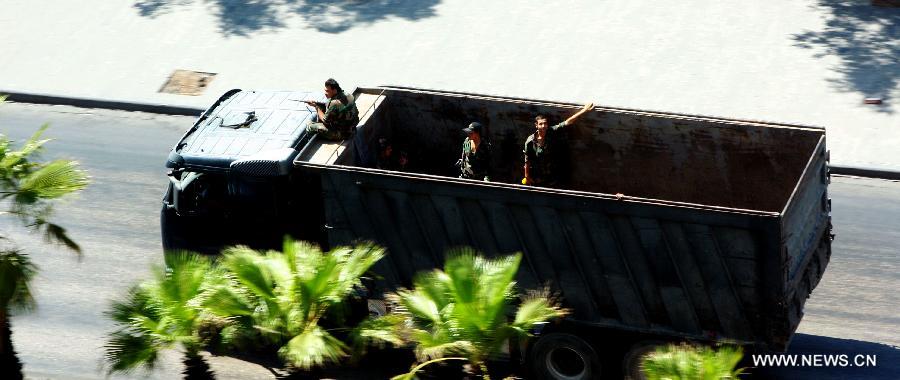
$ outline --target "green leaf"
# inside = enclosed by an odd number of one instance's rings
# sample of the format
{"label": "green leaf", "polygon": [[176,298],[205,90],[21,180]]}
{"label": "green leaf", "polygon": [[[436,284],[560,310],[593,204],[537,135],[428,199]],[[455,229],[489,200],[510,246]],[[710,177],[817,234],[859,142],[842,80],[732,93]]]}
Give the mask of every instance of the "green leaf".
{"label": "green leaf", "polygon": [[397,294],[403,307],[410,313],[416,317],[426,319],[434,323],[441,323],[441,317],[436,302],[425,294],[415,290],[413,291],[398,291]]}
{"label": "green leaf", "polygon": [[520,305],[516,313],[513,325],[522,329],[529,329],[533,324],[542,323],[557,318],[562,317],[566,315],[566,311],[558,307],[553,300],[548,297],[538,295],[530,298],[526,298]]}
{"label": "green leaf", "polygon": [[317,326],[316,326],[294,337],[283,347],[279,351],[280,357],[287,362],[299,368],[306,369],[325,364],[330,362],[335,363],[339,362],[340,358],[346,355],[347,347],[340,341]]}
{"label": "green leaf", "polygon": [[417,357],[422,360],[456,354],[464,355],[474,364],[482,363],[487,358],[496,356],[510,337],[525,334],[530,325],[561,316],[565,313],[548,297],[533,296],[526,300],[517,311],[512,310],[515,285],[514,279],[521,261],[521,255],[517,254],[493,259],[487,259],[468,247],[449,251],[443,271],[437,270],[416,275],[413,282],[413,290],[400,290],[386,297],[398,314],[406,318],[399,336],[416,344]]}
{"label": "green leaf", "polygon": [[66,229],[56,224],[47,222],[45,225],[45,240],[48,242],[61,244],[68,248],[76,253],[81,254],[80,246],[68,236]]}
{"label": "green leaf", "polygon": [[708,380],[735,379],[743,371],[734,369],[742,357],[741,348],[723,347],[717,350],[707,346],[694,346],[683,344],[681,345],[669,345],[661,347],[646,356],[642,363],[642,371],[648,380],[678,379],[691,380]]}
{"label": "green leaf", "polygon": [[148,369],[152,369],[158,359],[159,349],[147,335],[136,335],[123,331],[117,331],[112,333],[109,340],[104,346],[105,353],[104,358],[107,364],[107,369],[108,373],[121,372],[127,373],[141,367]]}
{"label": "green leaf", "polygon": [[125,371],[142,366],[152,366],[158,351],[178,347],[190,353],[202,346],[200,328],[205,324],[204,317],[205,313],[201,306],[208,274],[218,272],[212,267],[208,258],[189,252],[165,252],[165,267],[156,267],[151,279],[129,289],[124,299],[114,302],[106,315],[116,323],[118,329],[110,335],[106,348],[106,357],[109,372]]}
{"label": "green leaf", "polygon": [[234,289],[223,286],[209,291],[201,305],[215,314],[225,317],[238,316],[252,316],[254,312],[254,306],[237,293]]}
{"label": "green leaf", "polygon": [[16,250],[0,251],[0,306],[3,310],[16,311],[31,311],[35,306],[30,284],[37,271],[37,267],[33,264],[28,256]]}
{"label": "green leaf", "polygon": [[352,330],[351,335],[356,347],[360,347],[368,345],[380,345],[383,343],[388,343],[394,346],[401,346],[405,344],[405,340],[401,337],[403,325],[405,321],[403,315],[393,314],[387,315],[375,318],[368,318],[362,322]]}
{"label": "green leaf", "polygon": [[238,281],[250,291],[260,297],[271,298],[276,298],[273,288],[274,283],[268,266],[259,253],[246,247],[235,247],[224,251],[223,266],[233,274]]}
{"label": "green leaf", "polygon": [[63,160],[56,160],[44,165],[34,172],[23,178],[20,184],[19,191],[19,195],[16,196],[16,200],[25,203],[33,203],[33,199],[54,199],[80,190],[87,186],[89,182],[86,172],[78,168],[78,163],[73,161]]}

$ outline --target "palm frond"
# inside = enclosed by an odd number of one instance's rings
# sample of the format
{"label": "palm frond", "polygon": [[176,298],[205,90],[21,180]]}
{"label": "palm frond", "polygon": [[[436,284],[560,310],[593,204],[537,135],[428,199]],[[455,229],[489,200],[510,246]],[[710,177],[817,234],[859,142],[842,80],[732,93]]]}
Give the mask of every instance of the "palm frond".
{"label": "palm frond", "polygon": [[444,266],[444,271],[450,280],[451,292],[456,303],[467,303],[476,302],[478,297],[478,290],[479,282],[473,280],[479,277],[478,269],[479,264],[476,258],[476,252],[469,248],[462,248],[451,250],[447,255]]}
{"label": "palm frond", "polygon": [[405,319],[402,315],[396,314],[390,314],[375,318],[367,318],[351,331],[351,336],[355,347],[359,348],[371,345],[382,346],[386,343],[399,347],[405,344],[404,340],[402,336]]}
{"label": "palm frond", "polygon": [[564,316],[569,312],[561,308],[555,298],[550,295],[549,289],[541,289],[543,290],[530,291],[519,306],[512,324],[517,328],[525,330],[536,324]]}
{"label": "palm frond", "polygon": [[510,296],[515,284],[514,280],[521,262],[522,255],[518,253],[513,255],[496,258],[491,260],[481,259],[479,271],[482,278],[480,282],[482,283],[482,296],[485,297],[487,302],[491,304],[498,304],[507,300]]}
{"label": "palm frond", "polygon": [[445,272],[438,270],[423,272],[418,273],[414,278],[413,283],[415,289],[434,302],[438,310],[442,309],[449,304],[456,301],[452,296],[451,285],[451,281],[449,277]]}
{"label": "palm frond", "polygon": [[177,251],[165,253],[165,266],[155,268],[152,279],[130,288],[123,300],[115,301],[105,315],[115,321],[118,329],[110,335],[106,348],[106,358],[109,372],[128,371],[139,366],[151,366],[156,359],[158,351],[179,346],[189,353],[194,353],[203,346],[200,330],[205,325],[201,299],[209,271],[214,271],[209,259],[194,253]]}
{"label": "palm frond", "polygon": [[88,185],[89,179],[85,171],[78,168],[78,162],[66,160],[56,160],[43,165],[35,171],[24,177],[20,183],[16,198],[17,202],[29,204],[39,199],[55,199],[80,190]]}
{"label": "palm frond", "polygon": [[[346,355],[347,347],[318,326],[318,321],[350,295],[355,287],[361,285],[359,277],[383,256],[383,249],[370,244],[362,244],[355,247],[339,247],[325,254],[313,244],[285,238],[281,252],[273,251],[262,253],[246,247],[233,247],[223,251],[222,267],[231,283],[211,287],[204,302],[214,314],[236,316],[242,323],[233,325],[234,330],[245,330],[241,333],[235,332],[233,336],[253,336],[282,346],[279,352],[285,361],[294,366],[305,368],[335,361]],[[374,329],[367,338],[376,339]]]}
{"label": "palm frond", "polygon": [[44,144],[51,140],[47,139],[40,140],[43,133],[49,128],[49,124],[44,124],[27,140],[19,150],[12,151],[8,149],[10,141],[6,138],[3,139],[3,144],[0,144],[3,148],[3,155],[0,159],[0,170],[10,173],[14,173],[27,174],[35,164],[28,162],[29,157],[39,152]]}
{"label": "palm frond", "polygon": [[416,376],[418,372],[423,370],[426,366],[437,363],[447,361],[456,360],[467,361],[467,358],[455,357],[443,357],[426,361],[413,366],[409,372],[392,377],[390,380],[413,380],[417,378]]}
{"label": "palm frond", "polygon": [[244,247],[234,247],[223,251],[224,255],[222,261],[222,265],[229,271],[230,271],[241,285],[257,296],[271,299],[276,297],[273,288],[274,283],[272,274],[262,255],[257,251]]}
{"label": "palm frond", "polygon": [[210,289],[204,296],[201,305],[213,313],[217,315],[225,317],[240,316],[252,316],[255,310],[254,306],[244,295],[240,294],[238,288],[226,286],[222,286],[215,289]]}
{"label": "palm frond", "polygon": [[133,334],[126,331],[116,331],[111,334],[109,340],[104,346],[104,359],[106,363],[108,373],[121,372],[127,373],[139,368],[143,367],[149,370],[153,368],[158,360],[159,348],[148,336],[144,335]]}
{"label": "palm frond", "polygon": [[477,346],[472,342],[464,340],[445,341],[438,339],[428,339],[423,336],[419,336],[420,339],[415,350],[416,355],[419,360],[429,360],[444,357],[450,355],[461,355],[471,358]]}
{"label": "palm frond", "polygon": [[426,294],[417,290],[399,290],[397,294],[399,301],[406,311],[416,317],[427,320],[433,323],[439,323],[442,321],[440,311],[436,302]]}
{"label": "palm frond", "polygon": [[717,350],[707,346],[700,347],[683,344],[664,346],[647,355],[642,363],[642,372],[648,380],[708,380],[735,379],[743,370],[734,370],[742,356],[741,348],[723,347]]}
{"label": "palm frond", "polygon": [[4,310],[17,311],[31,311],[35,306],[32,290],[31,291],[30,283],[37,271],[37,267],[33,264],[28,256],[16,250],[5,250],[0,253],[0,305]]}
{"label": "palm frond", "polygon": [[149,296],[141,286],[133,286],[128,290],[124,300],[113,301],[109,309],[104,314],[109,318],[121,325],[127,325],[131,324],[136,316],[143,315],[148,315],[154,319],[158,319],[158,308],[154,307],[150,302]]}
{"label": "palm frond", "polygon": [[54,223],[46,222],[44,225],[44,238],[46,242],[60,244],[80,255],[81,251],[80,246],[68,236],[66,229]]}
{"label": "palm frond", "polygon": [[346,354],[347,348],[345,344],[319,327],[315,326],[294,337],[284,346],[278,351],[283,360],[297,367],[304,369],[308,369],[328,363],[336,363]]}
{"label": "palm frond", "polygon": [[474,364],[483,365],[485,359],[496,355],[508,339],[514,336],[527,334],[527,326],[564,315],[565,311],[560,309],[552,298],[546,297],[529,296],[515,315],[511,315],[512,304],[515,294],[515,276],[521,261],[521,254],[516,254],[489,260],[472,249],[461,248],[449,252],[443,269],[415,275],[413,290],[402,289],[390,294],[386,297],[398,314],[406,318],[400,338],[416,345],[416,354],[420,361],[452,355],[464,356]]}

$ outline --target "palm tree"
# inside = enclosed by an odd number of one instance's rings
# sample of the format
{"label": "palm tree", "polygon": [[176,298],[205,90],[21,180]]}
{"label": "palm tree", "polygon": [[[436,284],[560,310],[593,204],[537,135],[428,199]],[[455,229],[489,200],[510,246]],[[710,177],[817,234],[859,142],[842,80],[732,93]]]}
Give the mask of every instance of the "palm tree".
{"label": "palm tree", "polygon": [[735,368],[742,358],[742,352],[740,348],[724,346],[716,350],[708,346],[693,346],[684,344],[679,346],[675,345],[668,345],[660,348],[646,356],[642,362],[642,374],[648,380],[709,380],[736,379],[744,370]]}
{"label": "palm tree", "polygon": [[209,280],[222,275],[207,257],[188,252],[170,252],[165,255],[165,266],[155,268],[153,278],[130,289],[125,301],[115,301],[107,315],[117,323],[118,329],[112,333],[105,347],[105,357],[109,372],[129,372],[141,366],[152,370],[161,350],[175,348],[183,349],[184,379],[214,379],[214,374],[199,352],[206,346],[206,339],[200,335],[204,325],[209,321],[201,306],[207,284],[216,280]]}
{"label": "palm tree", "polygon": [[[49,221],[53,202],[65,196],[83,189],[89,182],[87,174],[78,168],[77,162],[66,160],[57,160],[49,162],[41,162],[33,160],[48,140],[40,138],[48,126],[44,125],[17,150],[13,149],[11,139],[0,133],[0,200],[9,206],[7,210],[0,212],[0,216],[13,216],[23,225],[43,232],[48,241],[60,243],[80,254],[80,248],[67,234],[64,228]],[[12,311],[28,311],[35,306],[30,289],[30,282],[37,269],[24,254],[14,249],[0,247],[0,326],[0,378],[22,379],[21,366],[12,345],[9,316]],[[6,241],[6,237],[0,234],[0,240]],[[5,98],[0,95],[0,104]]]}
{"label": "palm tree", "polygon": [[12,347],[11,334],[11,327],[9,321],[9,313],[15,311],[26,311],[34,308],[34,301],[29,284],[36,271],[36,267],[31,263],[27,256],[17,251],[10,250],[0,252],[0,328],[2,332],[2,339],[0,343],[0,377],[7,379],[22,379],[21,371],[22,367]]}
{"label": "palm tree", "polygon": [[46,162],[34,161],[35,156],[41,152],[43,145],[51,140],[40,138],[49,126],[45,124],[18,150],[12,150],[11,145],[12,141],[0,133],[0,201],[10,201],[8,210],[0,214],[18,217],[23,224],[36,230],[43,230],[45,237],[49,241],[60,243],[75,251],[81,253],[78,245],[68,237],[64,228],[49,221],[48,217],[52,214],[52,202],[58,199],[83,189],[89,182],[88,174],[79,168],[77,162],[63,159]]}
{"label": "palm tree", "polygon": [[352,247],[340,247],[326,253],[311,244],[285,238],[282,252],[270,251],[264,253],[242,246],[225,249],[221,264],[227,272],[228,281],[211,294],[204,305],[214,313],[230,320],[234,323],[222,330],[223,342],[235,345],[273,345],[277,347],[280,358],[293,367],[306,370],[329,363],[336,363],[347,354],[347,346],[319,324],[327,313],[348,298],[361,285],[360,278],[385,254],[382,248],[369,244],[363,244]]}
{"label": "palm tree", "polygon": [[[450,360],[455,356],[464,359],[485,379],[489,379],[487,360],[499,354],[503,346],[510,338],[526,336],[535,325],[567,314],[545,291],[532,292],[524,298],[518,307],[513,307],[516,296],[514,279],[521,261],[521,254],[493,259],[484,258],[472,249],[467,248],[449,252],[443,269],[418,274],[414,279],[414,288],[410,290],[401,290],[387,297],[402,318],[392,326],[397,334],[393,338],[415,344],[415,353],[420,362],[412,371],[396,378],[412,378],[416,372],[431,362]],[[375,334],[369,334],[375,338],[381,338]],[[395,315],[386,318],[396,319]]]}

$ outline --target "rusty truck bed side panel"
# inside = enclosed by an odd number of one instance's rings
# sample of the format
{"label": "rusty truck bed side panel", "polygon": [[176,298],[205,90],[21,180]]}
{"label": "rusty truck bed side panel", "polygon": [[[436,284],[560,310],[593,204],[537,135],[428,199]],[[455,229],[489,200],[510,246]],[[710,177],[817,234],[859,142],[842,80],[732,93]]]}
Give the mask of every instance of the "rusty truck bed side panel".
{"label": "rusty truck bed side panel", "polygon": [[777,214],[729,211],[660,204],[641,200],[618,201],[610,197],[537,190],[515,185],[492,185],[469,181],[337,166],[300,165],[302,169],[319,174],[323,193],[327,240],[330,245],[348,244],[358,239],[374,240],[388,247],[389,255],[375,270],[385,278],[386,287],[408,286],[415,272],[441,266],[445,249],[464,245],[477,247],[489,255],[523,251],[524,259],[518,278],[520,286],[530,290],[546,285],[559,292],[566,306],[573,309],[572,319],[596,325],[702,339],[717,337],[752,343],[765,340],[767,299],[763,299],[757,268],[771,255],[778,255],[777,247],[768,245],[764,232],[780,225]]}

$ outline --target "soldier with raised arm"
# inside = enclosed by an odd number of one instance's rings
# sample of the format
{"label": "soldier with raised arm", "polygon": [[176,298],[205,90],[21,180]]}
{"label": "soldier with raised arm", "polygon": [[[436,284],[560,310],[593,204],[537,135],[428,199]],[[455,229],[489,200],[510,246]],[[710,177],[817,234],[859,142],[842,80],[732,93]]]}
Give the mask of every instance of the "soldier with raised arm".
{"label": "soldier with raised arm", "polygon": [[551,187],[559,184],[560,175],[556,171],[559,165],[558,152],[561,148],[556,145],[560,143],[558,135],[561,129],[574,123],[585,113],[594,108],[593,103],[587,103],[584,107],[561,123],[548,127],[547,116],[540,114],[535,117],[535,132],[527,138],[523,151],[525,160],[523,184],[527,185]]}

